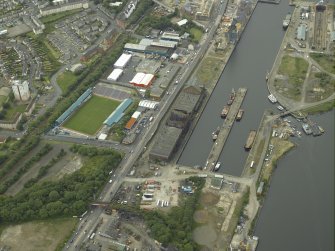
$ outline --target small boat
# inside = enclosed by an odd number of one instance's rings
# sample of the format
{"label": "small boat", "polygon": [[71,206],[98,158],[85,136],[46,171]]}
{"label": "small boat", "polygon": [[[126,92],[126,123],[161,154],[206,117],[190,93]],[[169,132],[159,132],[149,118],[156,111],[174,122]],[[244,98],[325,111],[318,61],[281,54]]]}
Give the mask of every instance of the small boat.
{"label": "small boat", "polygon": [[308,124],[307,123],[303,123],[302,126],[303,131],[308,135],[312,134],[312,130]]}
{"label": "small boat", "polygon": [[217,162],[214,168],[214,170],[215,172],[219,170],[221,165],[221,162]]}
{"label": "small boat", "polygon": [[319,129],[321,133],[324,133],[326,131],[320,126],[318,126]]}
{"label": "small boat", "polygon": [[232,92],[231,92],[229,101],[226,103],[229,105],[231,105],[233,102],[235,98],[236,94],[235,90],[233,89],[232,88]]}
{"label": "small boat", "polygon": [[230,107],[228,106],[224,106],[224,107],[221,113],[221,117],[224,118],[226,117],[229,111]]}
{"label": "small boat", "polygon": [[273,94],[271,94],[268,96],[268,100],[269,99],[271,103],[276,103],[277,101],[277,100]]}
{"label": "small boat", "polygon": [[283,111],[284,109],[284,107],[283,107],[279,105],[278,107],[277,105],[277,108],[278,110]]}
{"label": "small boat", "polygon": [[244,110],[243,109],[239,109],[236,119],[238,121],[240,121],[244,113]]}

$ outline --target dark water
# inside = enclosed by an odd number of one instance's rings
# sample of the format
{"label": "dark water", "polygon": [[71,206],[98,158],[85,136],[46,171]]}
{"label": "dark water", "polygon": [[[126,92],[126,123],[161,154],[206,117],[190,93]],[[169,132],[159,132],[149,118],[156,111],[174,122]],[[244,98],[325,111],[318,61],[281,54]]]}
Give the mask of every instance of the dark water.
{"label": "dark water", "polygon": [[[278,163],[265,204],[261,210],[260,217],[254,233],[261,238],[258,250],[265,251],[330,251],[334,250],[334,111],[312,118],[326,129],[326,134],[317,138],[305,136],[297,141],[298,147],[282,159]],[[231,89],[243,86],[248,88],[248,93],[242,107],[245,111],[242,121],[235,124],[219,159],[223,164],[223,172],[235,175],[240,175],[247,155],[243,149],[249,131],[257,128],[264,110],[273,107],[267,100],[268,93],[265,81],[266,72],[271,69],[284,34],[281,26],[282,20],[288,12],[292,11],[287,2],[282,0],[279,5],[263,4],[258,5],[239,43],[221,77],[219,82],[200,119],[187,145],[180,158],[179,163],[191,166],[205,164],[212,145],[211,134],[222,122],[219,115],[229,96]]]}
{"label": "dark water", "polygon": [[242,107],[245,111],[242,120],[234,125],[219,160],[224,164],[222,170],[226,173],[237,175],[241,174],[247,154],[243,148],[250,130],[257,129],[264,110],[270,107],[277,108],[270,104],[267,98],[268,94],[265,80],[266,72],[271,69],[281,43],[284,33],[282,26],[282,20],[290,10],[288,3],[284,2],[279,5],[265,4],[258,4],[252,17],[248,24],[219,81],[203,113],[179,161],[182,164],[192,166],[205,164],[213,142],[211,138],[211,133],[224,122],[220,117],[221,110],[228,100],[232,88],[247,87],[248,91]]}
{"label": "dark water", "polygon": [[257,250],[260,251],[292,251],[298,250],[311,251],[330,251],[334,250],[334,111],[325,114],[313,117],[326,131],[325,135],[318,137],[304,137],[300,140],[297,140],[298,147],[278,162],[278,166],[273,176],[272,182],[259,218],[254,234],[260,237],[260,242]]}

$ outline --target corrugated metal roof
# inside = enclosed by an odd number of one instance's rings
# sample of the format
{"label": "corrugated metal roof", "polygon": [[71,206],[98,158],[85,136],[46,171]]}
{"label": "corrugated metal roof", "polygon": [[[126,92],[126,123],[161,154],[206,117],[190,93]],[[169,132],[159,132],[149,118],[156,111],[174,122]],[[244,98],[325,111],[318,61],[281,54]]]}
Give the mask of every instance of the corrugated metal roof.
{"label": "corrugated metal roof", "polygon": [[141,114],[141,112],[139,111],[135,111],[131,117],[137,119],[138,119]]}
{"label": "corrugated metal roof", "polygon": [[120,69],[116,68],[118,69],[114,69],[111,73],[107,78],[109,80],[111,80],[116,81],[121,75],[123,71],[124,70]]}
{"label": "corrugated metal roof", "polygon": [[131,54],[127,54],[123,53],[114,64],[114,67],[118,67],[122,68],[128,63],[132,56]]}
{"label": "corrugated metal roof", "polygon": [[124,47],[125,50],[133,51],[131,50],[143,51],[145,50],[147,46],[146,45],[136,44],[131,43],[127,43]]}
{"label": "corrugated metal roof", "polygon": [[159,102],[147,100],[143,100],[139,102],[139,107],[149,108],[150,109],[154,109],[159,103]]}
{"label": "corrugated metal roof", "polygon": [[140,84],[141,80],[142,81],[146,74],[141,72],[140,73],[136,73],[132,80],[129,82],[132,84]]}
{"label": "corrugated metal roof", "polygon": [[125,129],[129,130],[133,128],[131,127],[133,127],[137,120],[136,118],[131,117],[125,126]]}
{"label": "corrugated metal roof", "polygon": [[129,107],[129,105],[133,102],[132,99],[125,99],[112,113],[104,122],[105,125],[111,126],[115,123],[116,123],[121,119],[123,115],[125,110]]}
{"label": "corrugated metal roof", "polygon": [[298,27],[297,34],[297,39],[302,40],[304,41],[306,38],[306,27],[305,25],[301,25]]}
{"label": "corrugated metal roof", "polygon": [[154,75],[152,74],[145,74],[145,75],[142,80],[141,80],[139,84],[145,86],[146,86],[150,85],[154,78]]}
{"label": "corrugated metal roof", "polygon": [[156,46],[170,48],[174,48],[176,47],[178,43],[174,41],[158,40],[160,41],[153,42],[152,41],[151,46]]}
{"label": "corrugated metal roof", "polygon": [[91,95],[92,95],[92,88],[88,88],[71,106],[56,120],[56,122],[58,125],[63,123],[71,114],[74,111]]}

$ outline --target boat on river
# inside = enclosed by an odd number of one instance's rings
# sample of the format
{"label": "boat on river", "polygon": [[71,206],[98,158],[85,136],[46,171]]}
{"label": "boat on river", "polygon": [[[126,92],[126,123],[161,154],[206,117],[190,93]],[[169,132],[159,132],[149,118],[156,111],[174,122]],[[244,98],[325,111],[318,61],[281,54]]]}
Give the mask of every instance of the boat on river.
{"label": "boat on river", "polygon": [[251,149],[254,142],[256,136],[256,132],[255,130],[251,130],[248,136],[247,141],[244,147],[246,150],[250,150]]}

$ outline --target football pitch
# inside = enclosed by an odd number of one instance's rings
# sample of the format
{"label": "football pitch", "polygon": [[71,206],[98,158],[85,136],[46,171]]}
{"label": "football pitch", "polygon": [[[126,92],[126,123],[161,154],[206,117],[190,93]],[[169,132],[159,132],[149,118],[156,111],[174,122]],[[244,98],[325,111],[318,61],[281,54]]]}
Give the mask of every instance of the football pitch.
{"label": "football pitch", "polygon": [[121,103],[118,101],[109,99],[93,95],[90,99],[71,116],[63,125],[66,128],[86,134],[93,135],[97,132],[102,125],[104,121],[117,107]]}

